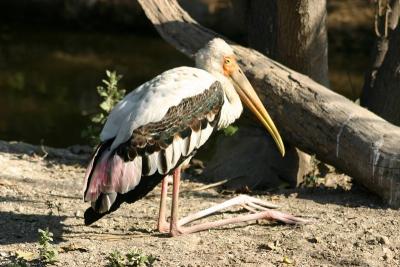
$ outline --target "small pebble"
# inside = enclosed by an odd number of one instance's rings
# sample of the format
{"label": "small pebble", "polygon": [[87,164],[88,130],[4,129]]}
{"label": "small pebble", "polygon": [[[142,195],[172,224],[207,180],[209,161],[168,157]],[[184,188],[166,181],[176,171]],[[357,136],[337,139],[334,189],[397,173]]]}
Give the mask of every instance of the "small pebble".
{"label": "small pebble", "polygon": [[378,236],[377,239],[380,244],[389,245],[390,243],[389,238],[386,236]]}
{"label": "small pebble", "polygon": [[310,238],[308,238],[307,241],[311,243],[318,243],[319,242],[318,238],[314,237]]}

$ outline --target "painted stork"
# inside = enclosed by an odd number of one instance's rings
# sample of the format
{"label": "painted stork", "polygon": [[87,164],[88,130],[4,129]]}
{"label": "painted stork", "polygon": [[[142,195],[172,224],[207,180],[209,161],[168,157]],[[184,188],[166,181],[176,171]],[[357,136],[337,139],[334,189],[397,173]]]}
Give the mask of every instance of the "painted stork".
{"label": "painted stork", "polygon": [[[116,105],[110,114],[100,136],[102,143],[98,146],[86,171],[84,195],[84,200],[92,203],[84,215],[86,225],[91,224],[105,215],[118,209],[123,202],[132,203],[143,197],[162,181],[158,228],[160,232],[169,232],[172,236],[199,231],[228,224],[260,219],[277,220],[286,223],[302,223],[303,219],[277,211],[269,210],[273,205],[245,195],[237,197],[179,220],[178,215],[178,201],[181,167],[190,160],[198,148],[206,142],[214,131],[226,127],[235,121],[242,113],[242,102],[253,112],[269,132],[276,143],[280,152],[284,157],[285,151],[282,140],[274,124],[251,85],[236,62],[233,50],[223,39],[215,38],[196,54],[196,68],[188,67],[178,67],[165,72],[135,89]],[[193,226],[184,226],[188,223],[233,205],[242,205],[254,213],[233,218],[198,224]],[[166,201],[168,182],[172,175],[173,190],[170,224],[166,219]]]}

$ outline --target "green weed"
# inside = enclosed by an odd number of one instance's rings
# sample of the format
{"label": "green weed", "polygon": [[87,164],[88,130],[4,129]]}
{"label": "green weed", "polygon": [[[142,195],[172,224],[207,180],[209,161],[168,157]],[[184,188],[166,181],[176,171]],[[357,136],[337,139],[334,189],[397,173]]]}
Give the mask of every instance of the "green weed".
{"label": "green weed", "polygon": [[49,264],[53,264],[57,262],[58,255],[57,251],[50,242],[54,241],[53,240],[53,234],[47,228],[46,230],[38,229],[39,236],[38,237],[38,252],[24,251],[16,251],[15,255],[10,258],[11,262],[4,266],[9,267],[20,267],[41,266],[45,266]]}
{"label": "green weed", "polygon": [[14,262],[9,263],[6,265],[4,266],[9,267],[27,267],[31,266],[27,263],[27,261],[21,258],[16,258],[12,261]]}
{"label": "green weed", "polygon": [[225,136],[233,136],[239,129],[240,128],[234,125],[229,125],[229,126],[223,129],[223,132]]}
{"label": "green weed", "polygon": [[58,253],[51,243],[49,243],[53,241],[53,233],[49,232],[49,230],[48,229],[44,230],[40,229],[38,230],[39,234],[39,241],[38,239],[39,247],[39,261],[42,263],[47,264],[51,264],[57,262]]}
{"label": "green weed", "polygon": [[127,253],[126,256],[128,264],[128,266],[152,266],[154,262],[155,262],[157,258],[152,255],[145,255],[138,249],[133,249],[133,250]]}
{"label": "green weed", "polygon": [[142,267],[153,266],[154,262],[158,259],[155,256],[151,255],[145,255],[141,250],[134,248],[134,249],[127,253],[123,256],[119,251],[115,251],[111,252],[109,256],[107,258],[108,262],[107,266],[112,267]]}
{"label": "green weed", "polygon": [[306,186],[310,186],[312,187],[317,185],[317,181],[319,178],[318,174],[319,170],[318,171],[318,166],[320,163],[320,161],[315,157],[317,156],[313,155],[311,157],[311,170],[304,178],[304,185]]}
{"label": "green weed", "polygon": [[102,80],[103,85],[97,86],[97,91],[98,95],[102,98],[102,102],[99,104],[100,112],[96,114],[92,115],[91,120],[92,124],[82,131],[82,137],[89,140],[90,143],[95,144],[99,143],[99,135],[102,127],[105,123],[108,115],[116,104],[124,97],[126,90],[118,88],[118,83],[122,78],[123,76],[118,74],[114,71],[107,70],[106,73],[107,78]]}
{"label": "green weed", "polygon": [[107,266],[110,267],[125,267],[125,260],[121,253],[118,251],[114,251],[110,253],[110,254],[107,258],[108,262]]}

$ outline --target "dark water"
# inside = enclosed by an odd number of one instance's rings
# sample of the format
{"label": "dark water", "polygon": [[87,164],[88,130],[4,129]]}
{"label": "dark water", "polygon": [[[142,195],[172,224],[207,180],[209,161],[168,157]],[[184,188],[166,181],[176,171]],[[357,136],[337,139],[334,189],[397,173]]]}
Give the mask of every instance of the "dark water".
{"label": "dark water", "polygon": [[62,32],[47,30],[41,30],[11,29],[3,28],[0,33],[0,140],[20,140],[35,144],[42,143],[57,147],[63,147],[74,144],[81,144],[86,142],[81,137],[81,131],[89,124],[89,114],[95,113],[99,100],[96,91],[96,87],[104,77],[106,69],[115,70],[124,76],[121,82],[121,86],[129,91],[161,72],[173,67],[193,64],[188,59],[157,37],[145,37],[132,34],[118,34]]}

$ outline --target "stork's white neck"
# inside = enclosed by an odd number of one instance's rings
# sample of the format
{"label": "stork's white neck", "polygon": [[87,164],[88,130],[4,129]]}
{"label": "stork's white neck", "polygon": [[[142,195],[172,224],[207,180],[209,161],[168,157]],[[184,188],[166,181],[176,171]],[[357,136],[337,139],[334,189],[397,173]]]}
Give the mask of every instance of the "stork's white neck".
{"label": "stork's white neck", "polygon": [[219,129],[226,127],[235,121],[241,114],[243,110],[242,104],[240,99],[233,85],[229,79],[223,75],[222,63],[224,55],[235,55],[232,49],[224,40],[217,38],[212,41],[208,43],[205,47],[197,52],[196,57],[196,65],[197,67],[205,70],[210,73],[221,83],[223,90],[225,94],[225,99],[224,104],[221,111],[220,119],[218,125]]}
{"label": "stork's white neck", "polygon": [[224,92],[224,103],[221,110],[220,118],[218,124],[218,129],[225,128],[231,124],[237,119],[239,118],[243,110],[243,107],[240,98],[231,82],[224,75],[217,73],[218,74],[213,73],[213,74],[221,84]]}

